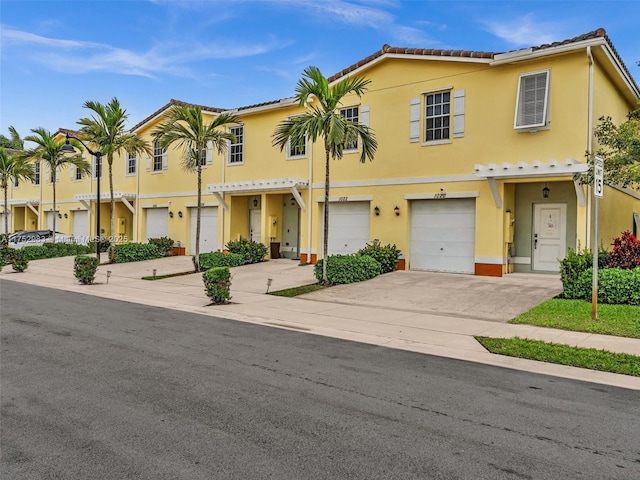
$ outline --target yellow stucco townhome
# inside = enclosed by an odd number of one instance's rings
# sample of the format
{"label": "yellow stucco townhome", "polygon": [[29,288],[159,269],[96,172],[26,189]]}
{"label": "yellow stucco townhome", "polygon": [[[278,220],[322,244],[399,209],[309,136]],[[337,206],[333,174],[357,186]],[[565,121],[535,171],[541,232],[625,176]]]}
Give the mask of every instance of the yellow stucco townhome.
{"label": "yellow stucco townhome", "polygon": [[[332,82],[349,75],[363,75],[372,81],[365,96],[346,99],[341,112],[348,117],[368,125],[375,131],[379,145],[374,162],[359,163],[359,144],[347,151],[341,161],[332,161],[331,174],[329,254],[354,253],[373,239],[395,244],[403,251],[403,268],[497,276],[512,272],[556,272],[568,248],[592,246],[593,203],[591,189],[574,181],[574,176],[587,170],[585,152],[598,148],[592,132],[600,116],[607,115],[620,124],[629,111],[636,109],[640,90],[602,29],[565,41],[504,53],[395,48],[387,46],[329,78]],[[269,245],[271,254],[313,263],[321,257],[324,174],[323,143],[282,151],[272,146],[272,134],[280,121],[301,112],[293,97],[229,110],[202,106],[204,116],[210,118],[226,110],[239,116],[241,123],[230,127],[237,139],[223,156],[209,149],[203,153],[203,198],[201,252],[221,250],[230,239],[249,238]],[[154,147],[154,154],[140,158],[115,159],[114,179],[117,202],[117,232],[109,232],[107,180],[103,177],[101,201],[102,228],[108,235],[123,235],[134,242],[169,235],[190,253],[194,251],[196,192],[196,175],[182,172],[180,152]],[[631,189],[607,186],[599,210],[599,237],[606,244],[625,229],[640,233],[640,193]],[[77,179],[69,171],[60,178],[60,230],[76,234],[91,231],[91,211],[95,206],[95,180]],[[31,220],[44,227],[50,194],[44,179],[39,187],[21,185],[11,192],[14,229],[32,227]],[[183,102],[172,100],[131,129],[152,144],[151,133],[172,107]]]}

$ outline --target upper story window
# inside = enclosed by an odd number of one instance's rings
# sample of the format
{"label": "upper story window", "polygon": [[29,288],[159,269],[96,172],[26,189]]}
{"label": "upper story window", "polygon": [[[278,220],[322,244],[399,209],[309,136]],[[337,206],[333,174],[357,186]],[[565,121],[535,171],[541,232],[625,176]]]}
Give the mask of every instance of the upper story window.
{"label": "upper story window", "polygon": [[234,134],[235,138],[235,142],[230,142],[229,153],[229,163],[231,164],[242,163],[244,159],[243,155],[244,139],[244,127],[241,125],[237,126],[230,127],[230,132]]}
{"label": "upper story window", "polygon": [[39,161],[34,163],[34,175],[33,184],[36,185],[40,185],[41,179],[41,164]]}
{"label": "upper story window", "polygon": [[126,162],[127,169],[126,172],[127,175],[134,175],[136,174],[137,166],[137,156],[127,153],[126,156],[127,157]]}
{"label": "upper story window", "polygon": [[163,167],[163,160],[164,152],[158,141],[154,142],[153,166],[152,170],[155,172],[162,171]]}
{"label": "upper story window", "polygon": [[16,176],[16,178],[14,178],[14,180],[13,184],[14,188],[18,188],[19,186],[19,180]]}
{"label": "upper story window", "polygon": [[75,180],[81,180],[83,179],[83,175],[82,170],[78,167],[76,167],[75,170]]}
{"label": "upper story window", "polygon": [[515,129],[523,128],[542,127],[547,125],[549,89],[549,70],[545,71],[535,72],[520,75],[519,79],[514,126]]}
{"label": "upper story window", "polygon": [[201,166],[205,166],[207,162],[207,147],[203,147],[205,148],[202,148],[199,161],[200,165]]}
{"label": "upper story window", "polygon": [[425,142],[444,140],[450,139],[450,124],[451,102],[451,91],[441,92],[425,94]]}
{"label": "upper story window", "polygon": [[[345,118],[355,123],[359,122],[359,106],[353,106],[340,110],[340,114]],[[345,143],[344,150],[358,150],[358,144],[357,139],[350,142]]]}
{"label": "upper story window", "polygon": [[303,142],[303,143],[299,145],[295,145],[291,143],[291,139],[287,145],[287,158],[291,159],[300,158],[306,157],[306,135]]}

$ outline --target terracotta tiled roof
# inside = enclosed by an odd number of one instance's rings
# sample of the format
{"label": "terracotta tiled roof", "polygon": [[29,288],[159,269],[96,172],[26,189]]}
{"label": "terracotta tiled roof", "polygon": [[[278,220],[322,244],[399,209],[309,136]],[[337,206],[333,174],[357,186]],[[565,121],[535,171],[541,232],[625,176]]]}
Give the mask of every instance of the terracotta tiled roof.
{"label": "terracotta tiled roof", "polygon": [[[435,56],[448,57],[469,58],[492,59],[497,55],[505,52],[488,52],[464,50],[418,49],[420,48],[406,48],[392,47],[386,44],[382,48],[382,49],[335,74],[327,79],[332,82],[360,68],[385,54],[397,54],[423,56]],[[610,48],[637,89],[638,88],[633,79],[629,71],[607,35],[605,29],[601,28],[579,36],[564,40],[547,44],[531,47],[532,52],[580,42],[597,38],[604,38]]]}
{"label": "terracotta tiled roof", "polygon": [[240,111],[265,106],[277,104],[282,102],[288,100],[288,98],[283,98],[285,99],[281,99],[263,102],[251,105],[240,107],[232,110],[235,110]]}
{"label": "terracotta tiled roof", "polygon": [[54,134],[54,136],[59,135],[57,134],[67,135],[67,134],[75,136],[81,135],[79,131],[63,128],[59,128]]}
{"label": "terracotta tiled roof", "polygon": [[226,111],[226,109],[216,107],[212,107],[190,103],[184,102],[179,100],[171,99],[168,103],[132,127],[131,131],[134,131],[164,111],[168,109],[173,106],[195,106],[200,107],[204,111],[219,113]]}

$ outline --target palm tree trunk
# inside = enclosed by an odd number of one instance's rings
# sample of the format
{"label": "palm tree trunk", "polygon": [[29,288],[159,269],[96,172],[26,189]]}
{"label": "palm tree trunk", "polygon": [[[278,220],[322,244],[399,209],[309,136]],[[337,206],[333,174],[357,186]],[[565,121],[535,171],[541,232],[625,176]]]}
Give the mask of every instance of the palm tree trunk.
{"label": "palm tree trunk", "polygon": [[52,182],[53,200],[53,222],[52,226],[53,234],[53,243],[57,242],[56,241],[56,233],[55,235],[56,229],[56,189],[55,185],[56,181],[56,169],[52,168],[53,173],[52,174],[51,178]]}
{"label": "palm tree trunk", "polygon": [[8,185],[2,185],[2,187],[4,191],[4,218],[5,230],[5,234],[9,234],[8,223],[8,219],[9,215],[8,210]]}
{"label": "palm tree trunk", "polygon": [[198,156],[197,177],[197,210],[196,229],[195,250],[194,261],[195,271],[200,272],[199,254],[200,240],[201,218],[201,186],[202,182],[201,173],[202,173],[201,168],[199,157]]}
{"label": "palm tree trunk", "polygon": [[[115,222],[114,199],[113,184],[112,169],[112,165],[113,157],[110,153],[107,158],[108,161],[109,173],[110,203],[110,234],[111,239],[114,239],[115,227]],[[111,262],[115,264],[115,248],[111,248]]]}
{"label": "palm tree trunk", "polygon": [[323,253],[322,283],[328,283],[327,272],[328,250],[329,220],[329,201],[330,179],[330,155],[328,146],[325,146],[325,157],[326,162],[325,169],[325,181],[324,204],[324,220]]}

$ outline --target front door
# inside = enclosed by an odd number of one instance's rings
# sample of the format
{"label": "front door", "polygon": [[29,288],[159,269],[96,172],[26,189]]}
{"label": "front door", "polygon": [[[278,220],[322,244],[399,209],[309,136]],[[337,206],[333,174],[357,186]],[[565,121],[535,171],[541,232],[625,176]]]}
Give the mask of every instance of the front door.
{"label": "front door", "polygon": [[566,204],[549,204],[534,204],[533,252],[533,270],[538,271],[547,271],[558,272],[560,266],[559,261],[565,257],[566,253]]}
{"label": "front door", "polygon": [[252,241],[259,243],[261,242],[261,210],[257,209],[252,209],[254,210],[250,210],[250,237]]}

